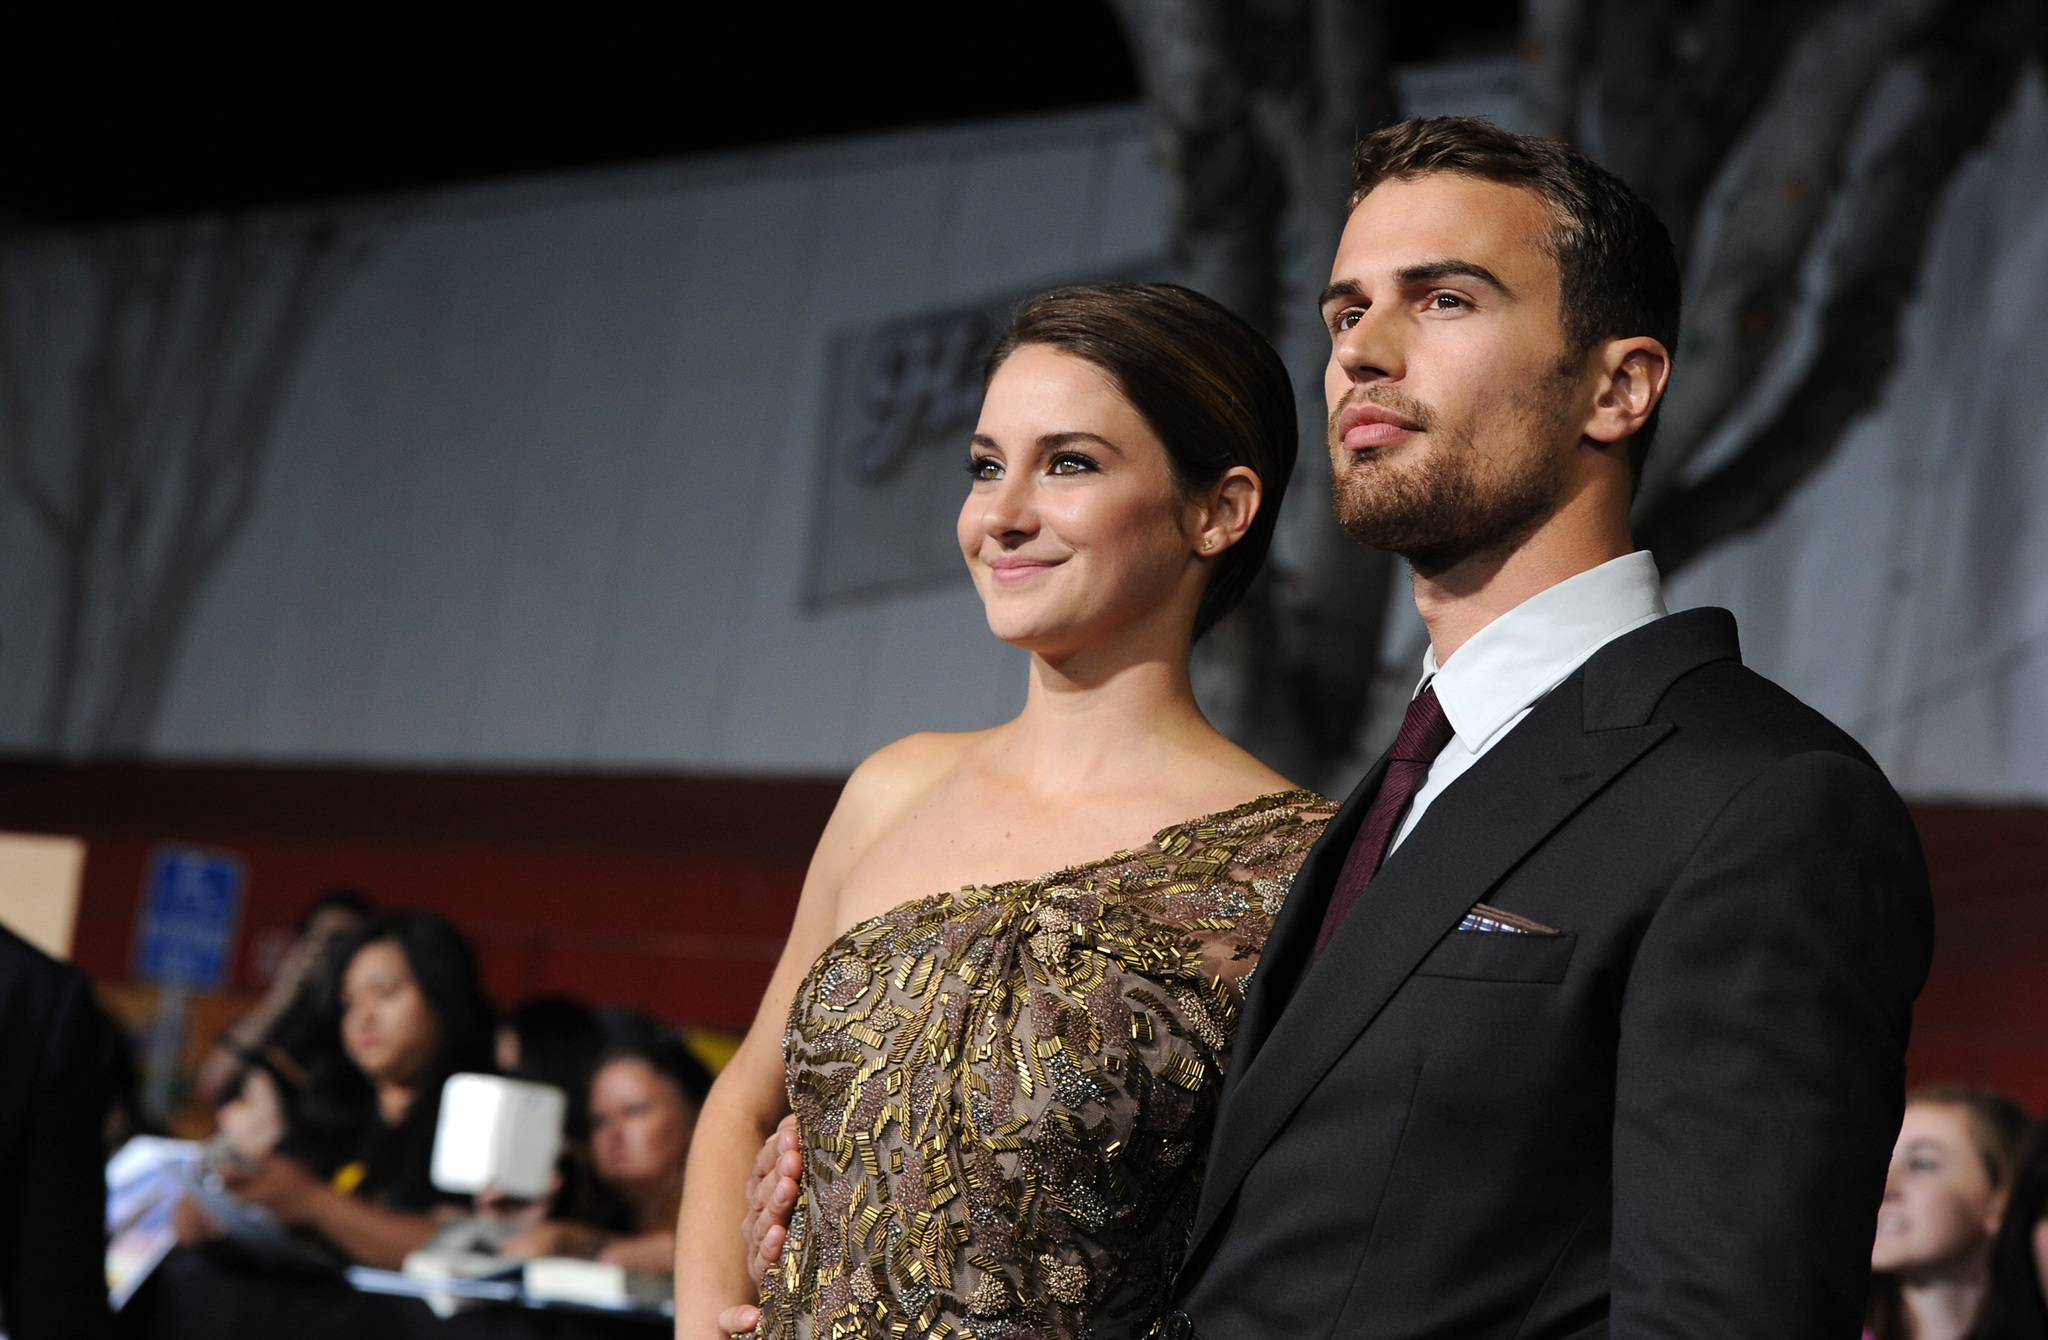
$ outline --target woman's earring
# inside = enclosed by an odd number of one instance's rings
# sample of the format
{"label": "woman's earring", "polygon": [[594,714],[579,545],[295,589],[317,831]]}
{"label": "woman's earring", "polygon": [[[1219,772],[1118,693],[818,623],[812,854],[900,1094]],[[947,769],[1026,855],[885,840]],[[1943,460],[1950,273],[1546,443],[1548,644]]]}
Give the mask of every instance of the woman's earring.
{"label": "woman's earring", "polygon": [[1212,550],[1214,546],[1214,541],[1213,537],[1205,537],[1201,546],[1202,551],[1206,553]]}

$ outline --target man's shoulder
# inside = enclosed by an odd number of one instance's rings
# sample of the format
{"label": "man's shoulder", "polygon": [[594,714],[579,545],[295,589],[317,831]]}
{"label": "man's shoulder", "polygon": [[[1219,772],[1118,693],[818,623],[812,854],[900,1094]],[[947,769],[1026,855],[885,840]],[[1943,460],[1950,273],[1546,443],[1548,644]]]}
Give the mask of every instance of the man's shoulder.
{"label": "man's shoulder", "polygon": [[25,1009],[40,1014],[52,1012],[73,993],[89,990],[88,980],[78,968],[54,959],[5,927],[0,925],[0,1014]]}
{"label": "man's shoulder", "polygon": [[1613,641],[1585,665],[1584,698],[1586,727],[1593,730],[1663,723],[1678,727],[1681,748],[1733,749],[1778,758],[1811,752],[1841,754],[1875,770],[1875,763],[1851,736],[1780,686],[1743,664],[1735,618],[1723,608],[1696,608],[1668,615]]}
{"label": "man's shoulder", "polygon": [[1881,775],[1876,763],[1852,736],[1774,681],[1733,659],[1705,663],[1674,681],[1659,701],[1650,719],[1677,726],[1683,748],[1741,752],[1769,762],[1810,753],[1839,754]]}

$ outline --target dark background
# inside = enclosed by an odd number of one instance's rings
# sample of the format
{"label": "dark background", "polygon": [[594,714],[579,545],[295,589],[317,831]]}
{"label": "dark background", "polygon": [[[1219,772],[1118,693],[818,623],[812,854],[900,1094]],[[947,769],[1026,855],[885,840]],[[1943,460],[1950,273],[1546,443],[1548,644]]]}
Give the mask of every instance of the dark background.
{"label": "dark background", "polygon": [[[424,23],[366,19],[342,10],[294,11],[228,24],[176,13],[122,16],[85,13],[32,39],[17,28],[0,59],[0,217],[21,224],[90,224],[143,216],[216,210],[694,154],[755,145],[1138,100],[1137,73],[1110,7],[1101,0],[1042,0],[1003,7],[932,3],[823,7],[764,4],[690,7],[687,14],[627,22],[597,9],[543,17],[505,14],[471,28],[444,14]],[[1519,14],[1515,0],[1389,8],[1394,60],[1425,61],[1511,49]]]}

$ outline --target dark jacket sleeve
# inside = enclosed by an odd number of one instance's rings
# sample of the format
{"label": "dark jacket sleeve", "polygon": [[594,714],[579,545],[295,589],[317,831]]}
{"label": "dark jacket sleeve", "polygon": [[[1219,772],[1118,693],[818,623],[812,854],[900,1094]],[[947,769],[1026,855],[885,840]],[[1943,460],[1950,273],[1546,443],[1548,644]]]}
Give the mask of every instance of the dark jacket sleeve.
{"label": "dark jacket sleeve", "polygon": [[1861,1327],[1874,1223],[1903,1106],[1904,1055],[1913,1003],[1932,955],[1932,917],[1924,863],[1906,807],[1876,769],[1847,755],[1815,752],[1783,759],[1750,781],[1714,820],[1643,936],[1625,991],[1620,1023],[1615,1140],[1611,1324],[1615,1339],[1784,1336],[1853,1340]]}
{"label": "dark jacket sleeve", "polygon": [[103,1023],[83,974],[50,965],[60,976],[51,985],[52,1006],[37,1046],[40,1071],[22,1129],[21,1147],[7,1154],[18,1161],[18,1195],[0,1208],[10,1219],[5,1238],[12,1258],[0,1263],[0,1278],[5,1284],[5,1331],[12,1340],[99,1340],[113,1334],[105,1281],[105,1202],[103,1134],[108,1105]]}

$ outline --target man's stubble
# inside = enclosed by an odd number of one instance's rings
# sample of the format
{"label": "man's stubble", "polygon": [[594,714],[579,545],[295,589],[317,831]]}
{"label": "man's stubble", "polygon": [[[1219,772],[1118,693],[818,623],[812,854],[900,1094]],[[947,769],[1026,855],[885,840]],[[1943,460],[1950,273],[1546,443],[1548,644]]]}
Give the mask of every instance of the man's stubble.
{"label": "man's stubble", "polygon": [[[1333,503],[1340,526],[1360,543],[1398,554],[1424,573],[1445,570],[1475,553],[1517,546],[1559,510],[1568,488],[1568,456],[1552,448],[1562,416],[1570,407],[1575,378],[1562,365],[1537,385],[1526,389],[1484,418],[1477,414],[1452,423],[1433,408],[1385,384],[1357,387],[1330,413],[1328,435],[1333,467]],[[1425,441],[1411,443],[1390,457],[1384,448],[1354,453],[1341,445],[1336,426],[1342,409],[1362,402],[1380,405],[1421,425]]]}

